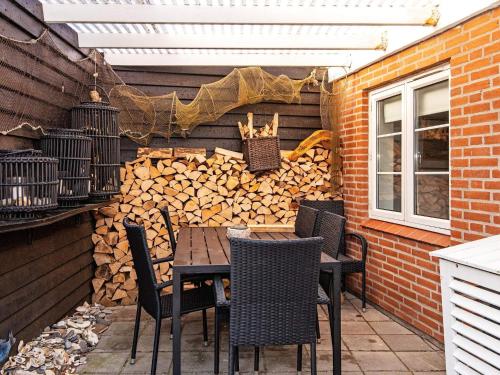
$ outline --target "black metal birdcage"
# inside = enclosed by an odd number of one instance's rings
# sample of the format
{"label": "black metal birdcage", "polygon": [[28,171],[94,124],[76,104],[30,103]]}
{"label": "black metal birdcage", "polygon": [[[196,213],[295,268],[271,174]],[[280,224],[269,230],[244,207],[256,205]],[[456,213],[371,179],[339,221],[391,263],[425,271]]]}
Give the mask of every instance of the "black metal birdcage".
{"label": "black metal birdcage", "polygon": [[41,156],[41,151],[37,150],[30,150],[8,151],[0,151],[0,220],[25,219],[35,218],[41,215],[45,211],[52,209],[57,208],[58,174],[58,159],[54,158]]}
{"label": "black metal birdcage", "polygon": [[49,129],[45,132],[48,133],[41,138],[41,148],[45,156],[54,157],[59,159],[58,173],[59,175],[58,200],[60,206],[67,207],[74,207],[79,205],[89,197],[90,185],[90,174],[91,152],[92,139],[84,134],[83,130],[71,129]]}
{"label": "black metal birdcage", "polygon": [[80,105],[72,108],[72,128],[83,130],[86,135],[92,138],[92,152],[90,182],[90,197],[97,199],[105,199],[120,192],[120,142],[118,122],[118,109],[110,106],[107,102],[85,102]]}

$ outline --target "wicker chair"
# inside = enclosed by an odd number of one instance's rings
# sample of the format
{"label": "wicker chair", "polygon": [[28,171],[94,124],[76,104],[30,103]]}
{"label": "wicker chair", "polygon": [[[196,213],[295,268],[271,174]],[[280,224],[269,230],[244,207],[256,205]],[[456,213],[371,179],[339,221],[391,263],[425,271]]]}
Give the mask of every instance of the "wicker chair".
{"label": "wicker chair", "polygon": [[294,233],[299,237],[304,238],[308,238],[314,236],[314,231],[317,225],[319,210],[308,206],[300,205],[299,208],[296,219]]}
{"label": "wicker chair", "polygon": [[[132,346],[131,357],[131,364],[135,363],[137,344],[142,307],[150,315],[154,318],[156,322],[151,369],[151,374],[155,374],[156,371],[161,324],[162,319],[168,318],[172,318],[172,294],[161,294],[161,290],[172,285],[172,281],[168,281],[161,283],[157,283],[154,270],[153,265],[162,261],[161,259],[152,262],[147,245],[145,230],[142,226],[130,223],[129,219],[125,218],[123,223],[125,227],[132,254],[134,264],[137,276],[139,290],[136,316]],[[181,311],[182,314],[203,310],[214,306],[214,296],[211,286],[201,285],[203,286],[184,291],[182,296]],[[207,332],[206,315],[204,313],[203,331],[205,342],[208,336]]]}
{"label": "wicker chair", "polygon": [[220,277],[214,280],[217,308],[230,306],[230,332],[229,375],[238,370],[238,346],[255,346],[255,359],[254,370],[258,372],[258,347],[268,345],[298,345],[297,370],[302,371],[302,344],[310,344],[311,352],[311,373],[316,375],[316,331],[315,322],[317,313],[319,266],[323,240],[319,238],[312,238],[278,241],[268,241],[231,238],[231,301],[227,301]]}
{"label": "wicker chair", "polygon": [[[336,259],[342,263],[343,283],[345,289],[345,275],[351,273],[362,273],[362,289],[361,296],[363,312],[366,307],[366,261],[368,249],[368,243],[364,237],[357,233],[347,233],[343,230],[343,235],[341,236],[340,243]],[[320,217],[317,221],[314,231],[314,235],[319,235],[320,226],[322,222],[321,217],[324,212],[330,212],[344,217],[344,208],[343,201],[323,200],[301,200],[301,206],[311,207],[317,209]],[[362,255],[361,259],[356,259],[346,255],[346,247],[345,242],[346,238],[354,238],[361,244]]]}

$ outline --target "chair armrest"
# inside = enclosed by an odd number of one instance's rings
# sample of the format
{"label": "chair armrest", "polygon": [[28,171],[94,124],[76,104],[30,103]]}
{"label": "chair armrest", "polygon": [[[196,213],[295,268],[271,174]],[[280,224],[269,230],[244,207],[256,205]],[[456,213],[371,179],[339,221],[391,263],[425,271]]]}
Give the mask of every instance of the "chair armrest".
{"label": "chair armrest", "polygon": [[155,285],[156,290],[161,290],[165,288],[173,285],[173,281],[172,280],[168,280],[168,281],[163,282]]}
{"label": "chair armrest", "polygon": [[359,241],[361,245],[362,249],[362,260],[364,264],[366,261],[367,254],[368,248],[368,243],[366,239],[361,235],[357,233],[351,233],[345,233],[345,237],[353,237]]}
{"label": "chair armrest", "polygon": [[154,264],[157,264],[167,262],[173,261],[174,260],[174,256],[172,255],[167,257],[161,258],[160,258],[152,260],[153,265]]}
{"label": "chair armrest", "polygon": [[228,307],[230,306],[230,302],[226,297],[224,289],[224,285],[220,276],[215,276],[214,279],[214,290],[216,302],[216,306],[219,307]]}

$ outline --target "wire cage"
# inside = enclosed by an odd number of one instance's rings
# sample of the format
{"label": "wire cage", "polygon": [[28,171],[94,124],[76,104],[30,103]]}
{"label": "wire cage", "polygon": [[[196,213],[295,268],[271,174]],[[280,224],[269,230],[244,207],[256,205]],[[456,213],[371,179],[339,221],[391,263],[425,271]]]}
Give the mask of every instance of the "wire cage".
{"label": "wire cage", "polygon": [[18,151],[0,151],[0,220],[29,219],[38,217],[45,211],[52,209],[57,208],[58,174],[58,159],[54,158],[41,156],[41,151],[37,150],[22,150]]}
{"label": "wire cage", "polygon": [[59,177],[58,198],[59,205],[63,207],[76,207],[89,197],[90,185],[90,173],[91,151],[92,139],[84,134],[83,130],[71,129],[47,129],[46,134],[41,139],[41,148],[45,156],[52,157],[59,159],[58,173]]}
{"label": "wire cage", "polygon": [[95,199],[105,199],[120,192],[120,142],[118,122],[118,109],[112,107],[106,102],[84,102],[80,105],[72,108],[72,128],[83,130],[86,135],[92,138],[91,167],[90,172],[90,189],[89,196]]}

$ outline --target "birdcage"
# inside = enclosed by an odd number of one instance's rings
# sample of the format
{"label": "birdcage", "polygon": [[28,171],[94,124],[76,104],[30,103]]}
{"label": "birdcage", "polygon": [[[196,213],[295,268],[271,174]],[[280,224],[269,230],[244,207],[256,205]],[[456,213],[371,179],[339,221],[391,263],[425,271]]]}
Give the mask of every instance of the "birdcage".
{"label": "birdcage", "polygon": [[90,173],[90,197],[97,199],[105,199],[120,192],[120,142],[118,122],[118,110],[110,105],[106,102],[84,102],[80,105],[72,108],[72,129],[82,129],[92,140],[91,164]]}
{"label": "birdcage", "polygon": [[41,151],[37,150],[22,150],[18,151],[4,151],[0,152],[0,220],[25,219],[35,218],[45,211],[56,208],[58,205],[57,201],[58,181],[58,159],[54,158],[41,156]]}
{"label": "birdcage", "polygon": [[45,132],[48,133],[41,138],[41,148],[45,156],[54,157],[59,159],[58,173],[59,177],[58,198],[59,205],[63,207],[74,207],[79,205],[89,197],[90,185],[90,173],[91,149],[92,139],[84,135],[83,130],[69,129],[49,129]]}

